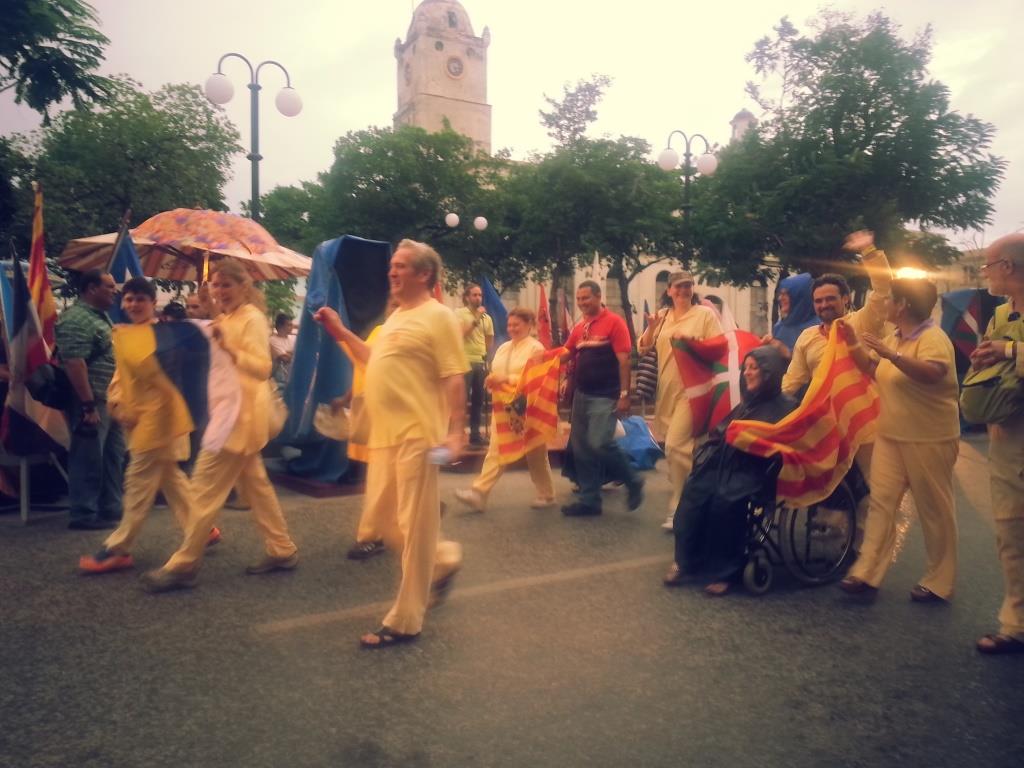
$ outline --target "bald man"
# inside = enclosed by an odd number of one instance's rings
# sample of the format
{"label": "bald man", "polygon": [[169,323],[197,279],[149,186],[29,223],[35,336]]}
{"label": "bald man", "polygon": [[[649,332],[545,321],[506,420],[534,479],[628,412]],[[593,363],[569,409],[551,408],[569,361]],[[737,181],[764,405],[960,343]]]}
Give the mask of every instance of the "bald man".
{"label": "bald man", "polygon": [[[977,642],[978,651],[989,654],[1024,653],[1024,413],[1018,413],[1009,420],[989,425],[989,461],[992,508],[997,540],[997,548],[1004,579],[1004,598],[999,615],[1000,628],[997,633],[984,635]],[[982,267],[991,295],[1007,297],[1007,303],[998,308],[986,332],[986,338],[972,354],[972,368],[982,369],[1007,359],[1015,359],[1017,375],[1024,379],[1024,344],[1002,338],[992,338],[994,329],[1009,323],[1024,324],[1021,314],[1024,309],[1024,234],[1013,234],[996,240],[985,252],[985,263]]]}

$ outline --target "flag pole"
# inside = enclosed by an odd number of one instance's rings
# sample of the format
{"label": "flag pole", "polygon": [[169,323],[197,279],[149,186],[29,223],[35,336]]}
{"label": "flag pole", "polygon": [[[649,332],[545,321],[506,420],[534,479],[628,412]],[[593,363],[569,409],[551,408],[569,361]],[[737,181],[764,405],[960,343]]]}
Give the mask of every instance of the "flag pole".
{"label": "flag pole", "polygon": [[129,207],[124,213],[121,220],[119,230],[112,250],[110,254],[104,271],[109,273],[112,268],[114,261],[122,243],[128,232],[128,224],[131,214],[131,210]]}

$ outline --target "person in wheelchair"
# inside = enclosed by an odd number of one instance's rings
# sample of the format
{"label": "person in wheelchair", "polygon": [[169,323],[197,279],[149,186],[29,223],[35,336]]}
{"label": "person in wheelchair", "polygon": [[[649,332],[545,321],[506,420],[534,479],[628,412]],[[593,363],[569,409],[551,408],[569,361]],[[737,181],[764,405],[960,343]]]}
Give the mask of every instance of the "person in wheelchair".
{"label": "person in wheelchair", "polygon": [[674,516],[675,560],[662,582],[667,586],[678,586],[702,576],[709,581],[704,591],[712,597],[726,594],[746,564],[747,513],[751,497],[774,498],[774,485],[780,466],[777,460],[758,457],[741,451],[726,443],[725,435],[728,425],[738,419],[778,422],[797,406],[796,401],[780,391],[786,363],[779,351],[770,346],[761,346],[744,357],[741,383],[742,402],[711,431],[708,438],[695,454],[693,470],[686,483]]}

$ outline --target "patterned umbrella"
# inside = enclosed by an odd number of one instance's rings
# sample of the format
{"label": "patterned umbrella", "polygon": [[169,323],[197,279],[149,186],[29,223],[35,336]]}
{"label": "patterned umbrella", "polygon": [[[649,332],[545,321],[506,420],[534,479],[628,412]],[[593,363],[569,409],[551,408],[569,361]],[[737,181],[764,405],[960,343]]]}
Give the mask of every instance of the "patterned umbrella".
{"label": "patterned umbrella", "polygon": [[[202,280],[205,259],[234,258],[244,263],[254,280],[275,280],[308,275],[311,264],[310,259],[278,244],[266,230],[253,220],[232,214],[209,210],[180,208],[155,215],[130,232],[145,275],[175,280]],[[108,267],[117,233],[69,240],[58,262],[66,268],[80,271]]]}

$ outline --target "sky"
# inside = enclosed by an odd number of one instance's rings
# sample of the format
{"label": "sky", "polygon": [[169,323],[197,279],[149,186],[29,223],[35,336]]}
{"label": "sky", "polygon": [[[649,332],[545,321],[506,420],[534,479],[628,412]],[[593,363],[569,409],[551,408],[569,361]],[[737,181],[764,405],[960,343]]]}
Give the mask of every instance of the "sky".
{"label": "sky", "polygon": [[[729,120],[742,108],[760,112],[743,88],[756,75],[743,57],[785,14],[802,31],[810,31],[807,22],[826,6],[815,0],[734,0],[725,4],[657,0],[595,3],[582,0],[464,0],[476,35],[489,26],[492,40],[488,53],[488,100],[492,107],[492,145],[522,159],[551,147],[537,116],[546,95],[559,97],[564,85],[600,72],[613,78],[589,135],[637,136],[648,140],[656,156],[672,129],[702,133],[713,142],[726,143],[730,134]],[[255,63],[272,58],[285,66],[305,105],[300,115],[289,119],[276,112],[272,99],[285,80],[276,68],[263,69],[260,117],[261,191],[310,179],[331,166],[333,142],[348,131],[391,125],[397,102],[394,41],[405,38],[416,0],[216,0],[92,0],[109,43],[103,73],[126,73],[151,91],[170,81],[203,84],[224,52],[239,52]],[[1024,80],[1012,39],[1024,20],[1024,4],[1018,0],[844,0],[826,7],[860,16],[880,9],[900,25],[907,39],[930,23],[935,37],[930,75],[950,87],[953,108],[995,124],[997,131],[992,151],[1011,162],[996,199],[992,224],[983,233],[955,236],[956,245],[980,244],[1024,227]],[[223,70],[235,85],[235,98],[225,107],[242,134],[242,146],[249,146],[248,70],[243,63],[230,59]],[[9,93],[0,94],[0,133],[8,134],[38,127],[38,115],[14,104]],[[250,195],[249,162],[240,154],[225,194],[233,211]]]}

